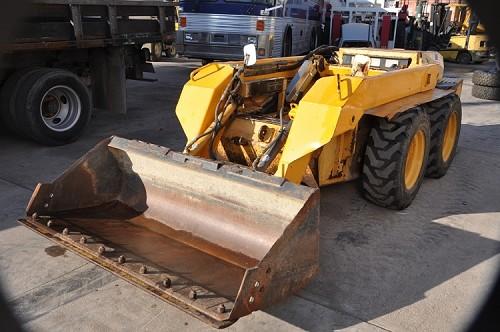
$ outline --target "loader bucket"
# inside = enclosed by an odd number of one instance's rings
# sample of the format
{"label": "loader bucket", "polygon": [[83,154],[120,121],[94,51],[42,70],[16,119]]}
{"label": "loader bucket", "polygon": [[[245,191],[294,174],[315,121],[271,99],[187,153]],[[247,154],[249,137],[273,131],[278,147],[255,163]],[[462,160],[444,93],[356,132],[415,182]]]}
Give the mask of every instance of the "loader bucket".
{"label": "loader bucket", "polygon": [[319,269],[319,193],[317,189],[293,184],[277,177],[254,171],[242,166],[193,157],[151,144],[113,137],[98,144],[51,184],[38,184],[27,207],[27,217],[19,221],[24,225],[181,309],[219,328],[230,325],[239,318],[285,298],[305,285]]}

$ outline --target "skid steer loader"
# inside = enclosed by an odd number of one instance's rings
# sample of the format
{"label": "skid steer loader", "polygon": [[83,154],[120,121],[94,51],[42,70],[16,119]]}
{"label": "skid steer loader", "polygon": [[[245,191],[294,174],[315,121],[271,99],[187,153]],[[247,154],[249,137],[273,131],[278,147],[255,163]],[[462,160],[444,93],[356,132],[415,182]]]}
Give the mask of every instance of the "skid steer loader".
{"label": "skid steer loader", "polygon": [[443,78],[443,62],[439,53],[396,50],[319,48],[305,56],[261,60],[255,63],[255,50],[248,47],[243,62],[212,63],[193,71],[180,96],[176,113],[188,140],[183,153],[143,142],[112,137],[98,144],[53,182],[37,185],[27,208],[27,216],[21,223],[156,296],[219,328],[232,324],[239,318],[286,298],[306,285],[317,272],[319,264],[319,187],[359,178],[363,195],[376,204],[394,209],[404,209],[415,197],[424,176],[439,177],[444,175],[453,159],[460,130],[461,112],[460,99],[461,81]]}

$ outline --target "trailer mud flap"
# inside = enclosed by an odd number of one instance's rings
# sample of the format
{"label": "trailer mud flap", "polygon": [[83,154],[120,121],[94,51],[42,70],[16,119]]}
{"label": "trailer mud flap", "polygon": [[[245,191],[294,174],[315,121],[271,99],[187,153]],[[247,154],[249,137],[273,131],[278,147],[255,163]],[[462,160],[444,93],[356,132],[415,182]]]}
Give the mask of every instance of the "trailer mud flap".
{"label": "trailer mud flap", "polygon": [[22,224],[179,308],[219,328],[230,325],[239,318],[285,298],[304,286],[318,272],[319,258],[319,190],[294,184],[279,178],[235,165],[188,156],[156,145],[113,137],[98,144],[52,183],[37,185],[27,208],[27,217],[20,220]]}

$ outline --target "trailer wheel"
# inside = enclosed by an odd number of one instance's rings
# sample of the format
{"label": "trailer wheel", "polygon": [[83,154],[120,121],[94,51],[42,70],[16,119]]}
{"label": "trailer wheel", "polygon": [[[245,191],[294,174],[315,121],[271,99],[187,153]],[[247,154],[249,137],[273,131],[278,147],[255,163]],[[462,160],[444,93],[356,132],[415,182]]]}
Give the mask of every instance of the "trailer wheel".
{"label": "trailer wheel", "polygon": [[495,100],[500,101],[500,87],[494,87],[477,85],[473,85],[472,90],[472,96],[473,96],[477,98],[488,100]]}
{"label": "trailer wheel", "polygon": [[456,61],[461,64],[471,64],[472,62],[472,57],[470,53],[468,52],[459,52],[457,56]]}
{"label": "trailer wheel", "polygon": [[46,68],[45,69],[32,72],[22,83],[15,98],[15,103],[23,133],[41,144],[54,146],[66,144],[74,141],[82,134],[90,119],[92,110],[90,94],[87,88],[76,75],[66,70]]}
{"label": "trailer wheel", "polygon": [[460,128],[462,113],[460,98],[455,94],[449,96],[427,104],[427,111],[430,117],[431,131],[431,138],[429,158],[426,170],[426,176],[434,178],[439,178],[445,175],[453,160],[456,153],[457,146],[460,133]]}
{"label": "trailer wheel", "polygon": [[421,108],[415,108],[399,115],[391,120],[379,118],[378,123],[371,130],[365,152],[362,179],[362,188],[364,196],[377,205],[394,209],[403,209],[410,205],[417,194],[423,179],[429,151],[430,141],[430,125],[428,116]]}

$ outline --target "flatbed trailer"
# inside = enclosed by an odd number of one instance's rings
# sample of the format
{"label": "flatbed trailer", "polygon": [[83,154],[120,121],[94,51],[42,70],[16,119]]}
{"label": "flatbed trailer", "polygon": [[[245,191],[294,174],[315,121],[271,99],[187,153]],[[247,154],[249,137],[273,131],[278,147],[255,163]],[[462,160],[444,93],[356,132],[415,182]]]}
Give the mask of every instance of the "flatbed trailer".
{"label": "flatbed trailer", "polygon": [[0,41],[0,121],[12,131],[47,145],[57,145],[69,143],[79,137],[88,123],[94,108],[126,113],[126,79],[144,80],[144,72],[154,72],[152,64],[147,62],[142,49],[144,44],[159,43],[172,43],[175,39],[176,7],[178,3],[174,1],[94,0],[35,0],[25,7],[16,27],[8,37]]}

